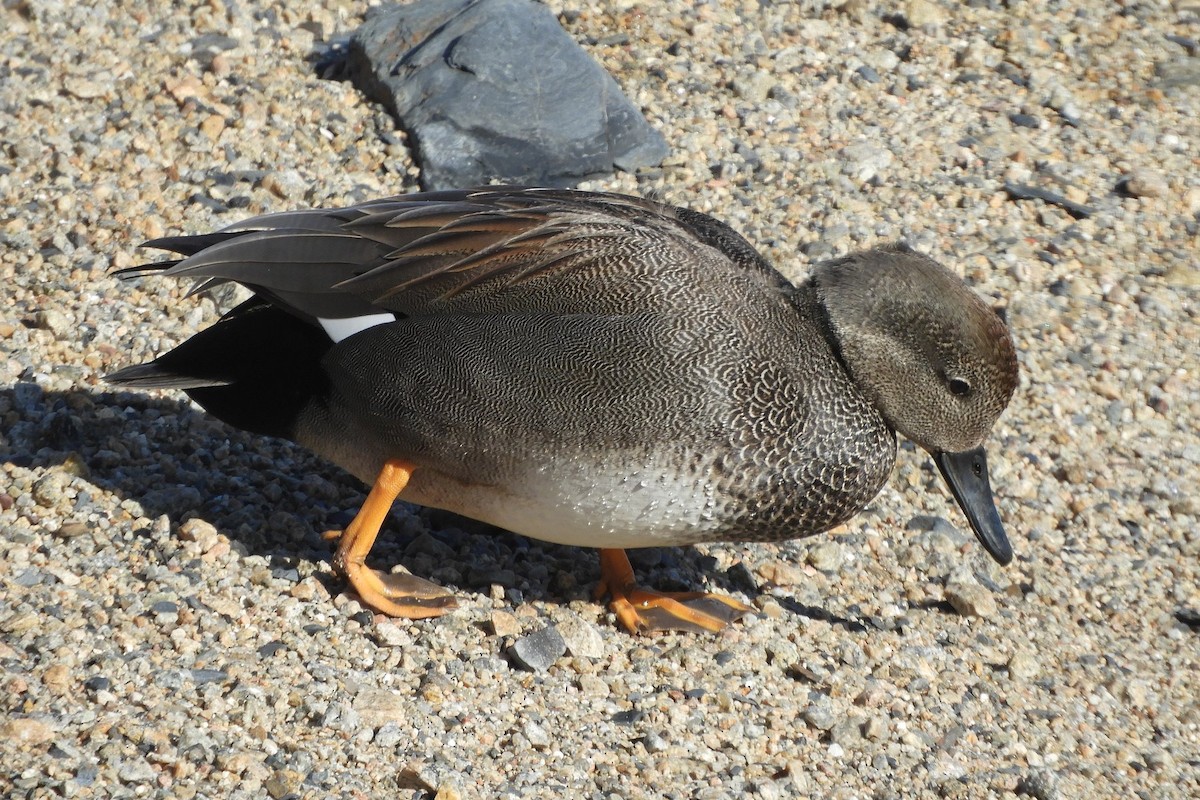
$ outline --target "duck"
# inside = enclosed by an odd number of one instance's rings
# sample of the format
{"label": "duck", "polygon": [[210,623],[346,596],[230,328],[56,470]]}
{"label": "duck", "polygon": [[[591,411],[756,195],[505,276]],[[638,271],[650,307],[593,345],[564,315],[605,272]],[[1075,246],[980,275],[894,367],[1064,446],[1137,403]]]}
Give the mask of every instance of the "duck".
{"label": "duck", "polygon": [[214,232],[158,238],[145,244],[176,257],[119,271],[124,278],[155,275],[194,280],[190,294],[237,282],[253,294],[214,323],[151,362],[123,368],[105,378],[114,386],[181,390],[215,418],[252,433],[293,440],[362,480],[370,491],[347,528],[325,534],[338,542],[330,563],[366,607],[407,620],[439,617],[458,606],[452,593],[419,576],[368,568],[367,557],[396,500],[446,510],[534,539],[599,550],[598,600],[607,596],[616,621],[628,631],[720,631],[754,609],[733,597],[705,592],[662,592],[638,584],[626,550],[714,542],[776,542],[821,534],[851,519],[879,493],[895,465],[898,433],[928,452],[982,547],[1002,566],[1014,557],[990,484],[984,443],[1018,386],[1017,352],[1003,316],[946,266],[900,242],[818,263],[803,280],[789,281],[734,229],[707,214],[636,196],[557,188],[490,186],[397,195],[341,208],[314,208],[256,216]]}

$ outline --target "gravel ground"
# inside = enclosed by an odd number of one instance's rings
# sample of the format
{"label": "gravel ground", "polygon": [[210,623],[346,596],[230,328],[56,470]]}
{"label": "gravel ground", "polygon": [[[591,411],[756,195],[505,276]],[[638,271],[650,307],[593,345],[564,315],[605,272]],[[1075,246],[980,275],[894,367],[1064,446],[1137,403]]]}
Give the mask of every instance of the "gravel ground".
{"label": "gravel ground", "polygon": [[[1200,796],[1200,383],[1197,379],[1200,281],[1200,2],[923,0],[772,3],[556,2],[566,27],[616,78],[675,148],[664,167],[592,186],[650,194],[728,219],[795,277],[813,260],[901,238],[962,271],[984,294],[1007,306],[1024,367],[1022,386],[991,441],[993,481],[1018,557],[1008,569],[989,563],[924,457],[905,446],[895,476],[871,508],[835,534],[777,546],[718,546],[639,553],[635,562],[647,584],[731,590],[762,611],[721,636],[627,636],[589,595],[598,572],[594,553],[524,540],[440,512],[397,508],[373,558],[456,587],[463,608],[438,622],[393,623],[364,611],[329,574],[329,547],[318,532],[346,523],[363,496],[353,480],[290,444],[247,436],[207,418],[178,394],[113,393],[100,376],[164,350],[213,321],[222,298],[187,299],[167,280],[121,285],[108,272],[138,262],[137,242],[166,233],[205,231],[256,213],[411,191],[416,172],[402,136],[349,85],[316,79],[308,57],[318,43],[355,28],[363,2],[192,4],[7,0],[0,9],[0,269],[9,300],[0,311],[0,794],[6,797],[335,798],[947,797],[1188,798]],[[1023,199],[1025,186],[1050,191],[1049,199]]]}

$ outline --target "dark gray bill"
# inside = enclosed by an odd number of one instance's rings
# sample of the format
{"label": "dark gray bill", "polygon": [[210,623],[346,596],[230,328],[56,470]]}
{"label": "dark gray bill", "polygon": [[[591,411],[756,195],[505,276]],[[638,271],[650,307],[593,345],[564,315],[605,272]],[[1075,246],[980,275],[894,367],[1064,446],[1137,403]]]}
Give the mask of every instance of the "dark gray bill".
{"label": "dark gray bill", "polygon": [[1007,565],[1013,558],[1012,547],[1006,535],[995,505],[989,481],[985,452],[982,446],[973,450],[955,453],[937,452],[932,454],[935,462],[978,539],[990,555],[1001,565]]}

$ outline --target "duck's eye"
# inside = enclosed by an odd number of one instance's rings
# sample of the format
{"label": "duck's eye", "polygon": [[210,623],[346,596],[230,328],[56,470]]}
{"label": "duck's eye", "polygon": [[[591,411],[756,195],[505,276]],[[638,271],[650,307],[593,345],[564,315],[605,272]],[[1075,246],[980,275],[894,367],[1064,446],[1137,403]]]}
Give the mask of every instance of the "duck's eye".
{"label": "duck's eye", "polygon": [[969,394],[971,389],[970,385],[965,379],[959,378],[951,378],[948,383],[949,388],[952,393],[957,396],[965,396]]}

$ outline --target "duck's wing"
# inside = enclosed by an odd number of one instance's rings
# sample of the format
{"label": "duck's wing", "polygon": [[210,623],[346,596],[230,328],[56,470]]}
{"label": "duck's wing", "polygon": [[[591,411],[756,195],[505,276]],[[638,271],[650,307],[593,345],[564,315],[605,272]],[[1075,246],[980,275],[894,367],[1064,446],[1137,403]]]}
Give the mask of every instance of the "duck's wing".
{"label": "duck's wing", "polygon": [[720,269],[748,273],[771,285],[783,285],[783,279],[732,229],[706,215],[624,195],[519,187],[486,188],[395,196],[341,209],[314,209],[254,217],[212,234],[156,239],[146,245],[180,253],[183,258],[133,270],[196,278],[198,289],[230,281],[244,284],[278,305],[309,319],[363,316],[384,311],[403,316],[443,313],[493,313],[526,309],[550,313],[573,313],[593,309],[598,295],[614,294],[635,305],[640,294],[670,291],[673,283]]}

